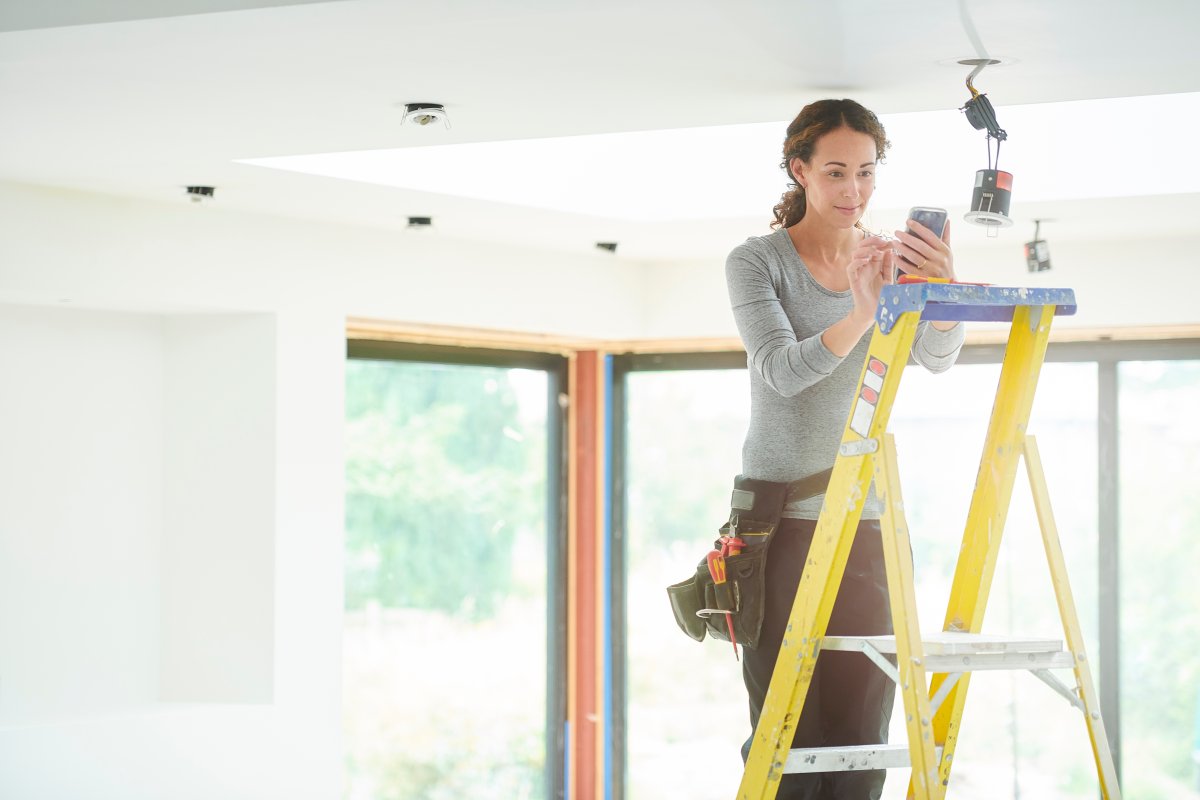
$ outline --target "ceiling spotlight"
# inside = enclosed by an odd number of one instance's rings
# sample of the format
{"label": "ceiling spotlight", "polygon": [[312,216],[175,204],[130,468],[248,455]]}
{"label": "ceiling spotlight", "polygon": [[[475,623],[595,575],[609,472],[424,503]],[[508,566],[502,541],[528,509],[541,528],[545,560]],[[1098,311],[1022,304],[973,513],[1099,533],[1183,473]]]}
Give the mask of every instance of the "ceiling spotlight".
{"label": "ceiling spotlight", "polygon": [[407,229],[423,230],[428,229],[432,226],[432,218],[425,216],[411,216],[407,218]]}
{"label": "ceiling spotlight", "polygon": [[448,118],[447,112],[442,104],[425,102],[405,103],[405,113],[401,124],[409,123],[421,126],[426,126],[441,121],[447,129],[451,128]]}
{"label": "ceiling spotlight", "polygon": [[[975,66],[965,81],[972,96],[961,109],[974,129],[987,131],[988,168],[977,170],[970,210],[963,216],[967,221],[988,227],[988,236],[995,236],[998,228],[1010,226],[1012,222],[1009,213],[1013,175],[998,169],[1000,143],[1008,138],[1006,131],[999,126],[993,106],[985,94],[978,91],[973,85],[973,79],[988,65],[998,63],[995,59],[980,58],[964,60],[958,63]],[[994,138],[996,142],[994,167],[991,143]]]}
{"label": "ceiling spotlight", "polygon": [[1025,243],[1024,248],[1027,267],[1029,272],[1038,272],[1051,270],[1051,265],[1047,242],[1039,237],[1040,223],[1047,220],[1035,219],[1035,228],[1033,240]]}
{"label": "ceiling spotlight", "polygon": [[988,236],[994,236],[998,228],[1012,226],[1012,220],[1009,216],[1012,183],[1013,177],[1011,173],[990,168],[977,170],[970,210],[963,216],[967,221],[989,227]]}
{"label": "ceiling spotlight", "polygon": [[199,203],[213,199],[215,194],[215,187],[207,186],[186,186],[186,193],[192,203]]}
{"label": "ceiling spotlight", "polygon": [[596,242],[596,248],[615,254],[618,244],[617,242]]}

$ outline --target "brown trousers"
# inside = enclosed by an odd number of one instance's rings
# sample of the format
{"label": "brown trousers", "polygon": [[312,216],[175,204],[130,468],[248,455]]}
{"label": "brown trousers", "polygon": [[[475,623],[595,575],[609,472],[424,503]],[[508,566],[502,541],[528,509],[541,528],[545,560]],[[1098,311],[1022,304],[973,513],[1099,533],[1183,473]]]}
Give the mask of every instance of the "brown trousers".
{"label": "brown trousers", "polygon": [[[793,741],[792,747],[818,747],[886,743],[896,685],[862,653],[829,651],[820,654]],[[751,727],[757,724],[817,522],[812,520],[782,519],[767,552],[765,616],[758,648],[743,651],[743,677],[748,692]],[[893,633],[879,522],[870,519],[860,523],[827,630],[828,635],[876,635]],[[886,770],[834,773],[787,774],[783,777],[776,800],[879,800]],[[748,757],[751,738],[742,747],[743,761]]]}

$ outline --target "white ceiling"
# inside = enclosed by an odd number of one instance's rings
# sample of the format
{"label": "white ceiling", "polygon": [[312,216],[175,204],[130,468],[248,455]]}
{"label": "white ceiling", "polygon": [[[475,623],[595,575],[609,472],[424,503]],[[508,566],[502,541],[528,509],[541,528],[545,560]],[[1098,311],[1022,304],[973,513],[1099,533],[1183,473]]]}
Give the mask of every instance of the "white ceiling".
{"label": "white ceiling", "polygon": [[[293,3],[240,0],[82,0],[65,5],[2,0],[0,18],[0,179],[179,203],[185,184],[215,185],[221,207],[359,225],[402,228],[408,215],[433,215],[437,234],[590,253],[595,241],[620,241],[619,258],[722,257],[731,244],[762,230],[776,196],[765,196],[760,214],[641,222],[496,201],[488,191],[469,192],[473,198],[266,169],[239,160],[626,132],[787,122],[805,102],[825,96],[852,96],[882,114],[956,110],[968,97],[959,60],[979,55],[968,33],[972,25],[988,54],[1004,62],[983,72],[975,82],[997,105],[1013,149],[1039,136],[1079,137],[1109,159],[1079,161],[1080,173],[1174,171],[1194,158],[1181,122],[1115,118],[1069,130],[1017,130],[1005,123],[1007,106],[1200,91],[1200,3],[1193,0],[965,0],[764,1],[692,0],[581,2],[450,0],[428,3],[357,0]],[[1012,211],[1019,229],[1033,216],[1053,217],[1059,238],[1189,231],[1200,212],[1200,187],[1165,183],[1161,194],[1076,200],[1069,191],[1021,204],[1019,173]],[[979,150],[977,160],[942,165],[946,176],[961,172],[964,211],[974,170],[983,166],[983,137],[954,111],[945,135]],[[453,128],[401,126],[402,105],[414,101],[442,102],[451,116]],[[705,157],[684,150],[657,180],[676,174],[688,195],[706,168]],[[463,146],[455,157],[487,180],[491,149]],[[587,191],[587,163],[578,168],[580,189]],[[1159,142],[1153,134],[1155,123],[1171,134]],[[930,201],[923,196],[897,201],[897,206]],[[1070,125],[1071,115],[1058,114],[1056,126]],[[733,177],[712,180],[718,193]]]}

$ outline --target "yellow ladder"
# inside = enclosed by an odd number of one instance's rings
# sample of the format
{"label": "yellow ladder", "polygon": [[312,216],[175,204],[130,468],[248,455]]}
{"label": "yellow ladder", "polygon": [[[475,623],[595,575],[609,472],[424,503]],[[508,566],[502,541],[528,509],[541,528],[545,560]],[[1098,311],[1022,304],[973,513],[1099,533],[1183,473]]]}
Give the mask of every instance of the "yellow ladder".
{"label": "yellow ladder", "polygon": [[[971,671],[982,669],[1028,669],[1083,712],[1104,799],[1121,798],[1035,441],[1025,431],[1054,315],[1075,313],[1074,292],[1068,289],[991,287],[940,283],[915,283],[884,287],[869,350],[787,627],[737,795],[740,800],[774,800],[784,773],[912,767],[908,796],[920,800],[941,800],[947,789]],[[918,629],[912,562],[893,439],[886,426],[920,320],[1011,320],[1011,328],[942,632],[923,639]],[[862,651],[896,682],[903,698],[908,744],[791,750],[790,746],[821,649]],[[1019,460],[1024,455],[1067,646],[1064,651],[1061,640],[986,636],[981,629]],[[872,479],[884,508],[881,525],[895,636],[825,637],[827,627]],[[1070,690],[1049,669],[1072,668],[1078,686]]]}

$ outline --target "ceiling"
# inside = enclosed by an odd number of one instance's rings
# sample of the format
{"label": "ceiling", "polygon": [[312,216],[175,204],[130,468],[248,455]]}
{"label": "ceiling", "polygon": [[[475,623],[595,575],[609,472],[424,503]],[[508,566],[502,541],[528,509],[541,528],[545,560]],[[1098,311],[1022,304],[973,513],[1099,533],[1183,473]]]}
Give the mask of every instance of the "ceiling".
{"label": "ceiling", "polygon": [[[436,235],[591,253],[596,241],[619,241],[618,259],[719,258],[746,235],[761,232],[777,195],[764,197],[761,215],[638,221],[474,198],[268,169],[239,161],[281,156],[453,145],[611,133],[787,122],[805,102],[827,96],[852,96],[881,114],[954,110],[968,98],[960,59],[986,54],[1002,61],[975,79],[1003,114],[1006,106],[1200,91],[1200,4],[1191,0],[910,0],[782,1],[679,0],[584,2],[449,0],[433,3],[350,0],[323,3],[240,0],[86,0],[54,4],[1,0],[0,16],[0,179],[173,203],[185,203],[182,186],[216,185],[219,208],[402,230],[409,215],[433,216]],[[1200,185],[1168,194],[1076,200],[1067,195],[1023,205],[1015,195],[1013,218],[1054,217],[1059,237],[1115,236],[1114,218],[1124,222],[1121,234],[1187,230],[1200,213]],[[1154,169],[1173,169],[1154,142],[1130,141],[1124,119],[1075,133],[1120,160],[1150,150]],[[401,125],[403,103],[430,100],[445,104],[453,127]],[[705,181],[705,160],[690,153],[660,172],[678,171],[681,188]],[[458,160],[486,177],[489,149],[463,146]],[[971,140],[983,159],[983,135],[959,119],[946,135]],[[966,209],[975,161],[962,165]],[[578,169],[580,191],[587,192],[588,163]],[[1112,169],[1111,163],[1088,163],[1080,169]],[[1024,141],[1050,133],[1024,130]],[[713,192],[735,178],[722,174]]]}

